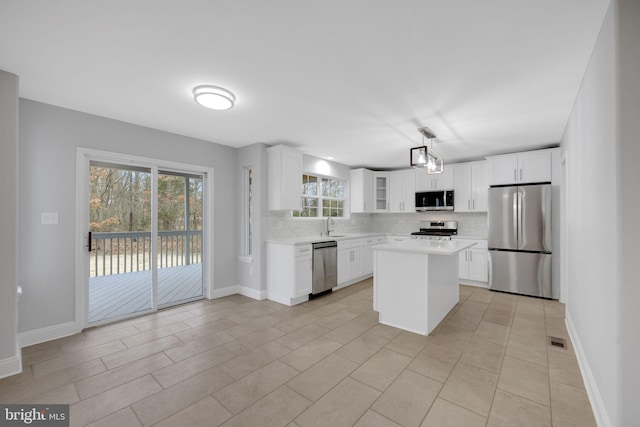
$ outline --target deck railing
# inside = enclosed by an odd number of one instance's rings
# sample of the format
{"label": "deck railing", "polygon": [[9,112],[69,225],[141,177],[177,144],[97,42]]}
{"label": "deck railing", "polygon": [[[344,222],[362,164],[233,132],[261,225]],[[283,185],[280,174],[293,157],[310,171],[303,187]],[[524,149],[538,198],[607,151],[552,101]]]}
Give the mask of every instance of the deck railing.
{"label": "deck railing", "polygon": [[[91,236],[92,242],[92,247],[90,267],[90,277],[102,276],[132,272],[150,270],[151,266],[151,232],[93,232]],[[158,231],[158,259],[157,264],[158,268],[163,268],[201,263],[202,259],[202,230],[190,230],[188,231]]]}

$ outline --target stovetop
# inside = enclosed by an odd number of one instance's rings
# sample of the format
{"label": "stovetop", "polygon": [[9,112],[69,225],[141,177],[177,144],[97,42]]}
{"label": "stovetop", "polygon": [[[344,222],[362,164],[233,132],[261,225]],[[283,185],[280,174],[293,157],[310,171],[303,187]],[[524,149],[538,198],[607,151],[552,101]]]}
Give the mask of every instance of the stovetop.
{"label": "stovetop", "polygon": [[421,222],[419,231],[411,233],[413,235],[417,235],[448,236],[457,235],[457,228],[458,224],[457,221],[431,221],[429,222]]}

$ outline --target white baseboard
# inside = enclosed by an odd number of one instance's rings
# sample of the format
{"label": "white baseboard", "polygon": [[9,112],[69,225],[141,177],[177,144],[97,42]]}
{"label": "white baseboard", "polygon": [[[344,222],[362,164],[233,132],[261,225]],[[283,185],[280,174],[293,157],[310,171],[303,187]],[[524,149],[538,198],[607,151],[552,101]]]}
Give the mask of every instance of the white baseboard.
{"label": "white baseboard", "polygon": [[1,360],[0,361],[0,378],[3,378],[18,374],[22,372],[21,354],[18,350],[18,355]]}
{"label": "white baseboard", "polygon": [[612,427],[612,424],[603,401],[585,354],[581,342],[570,317],[567,315],[565,321],[568,332],[575,351],[579,366],[585,385],[586,390],[592,407],[597,425],[601,427]]}
{"label": "white baseboard", "polygon": [[19,343],[21,348],[64,337],[79,333],[81,330],[74,321],[47,327],[35,330],[24,332],[18,334]]}
{"label": "white baseboard", "polygon": [[215,299],[237,294],[249,297],[253,299],[260,300],[266,299],[266,290],[258,290],[251,288],[246,287],[239,285],[230,286],[223,288],[218,289],[214,289],[213,294],[210,299]]}
{"label": "white baseboard", "polygon": [[463,279],[459,279],[459,284],[476,287],[488,289],[489,286],[487,282],[478,281]]}

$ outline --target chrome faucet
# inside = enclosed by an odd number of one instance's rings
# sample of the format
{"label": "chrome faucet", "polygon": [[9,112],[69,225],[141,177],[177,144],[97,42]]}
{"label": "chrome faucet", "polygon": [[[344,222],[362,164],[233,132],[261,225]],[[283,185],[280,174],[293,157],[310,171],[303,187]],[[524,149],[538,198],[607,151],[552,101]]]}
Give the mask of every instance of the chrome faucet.
{"label": "chrome faucet", "polygon": [[334,228],[329,227],[335,225],[335,223],[332,217],[330,215],[327,219],[326,226],[326,235],[329,236],[331,231],[334,231]]}

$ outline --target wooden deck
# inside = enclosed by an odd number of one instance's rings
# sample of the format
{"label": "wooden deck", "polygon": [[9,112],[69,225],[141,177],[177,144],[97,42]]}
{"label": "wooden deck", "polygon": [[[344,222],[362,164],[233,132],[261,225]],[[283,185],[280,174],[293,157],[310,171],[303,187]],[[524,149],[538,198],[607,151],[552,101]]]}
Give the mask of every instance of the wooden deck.
{"label": "wooden deck", "polygon": [[[119,274],[95,277],[89,278],[89,323],[146,310],[151,309],[151,270]],[[194,264],[185,266],[158,269],[158,306],[203,296],[202,264]]]}

